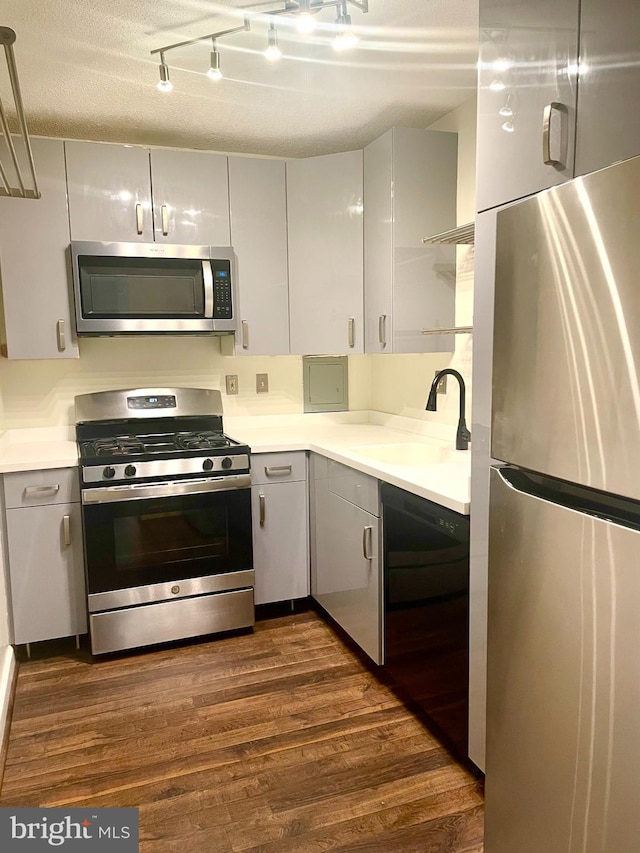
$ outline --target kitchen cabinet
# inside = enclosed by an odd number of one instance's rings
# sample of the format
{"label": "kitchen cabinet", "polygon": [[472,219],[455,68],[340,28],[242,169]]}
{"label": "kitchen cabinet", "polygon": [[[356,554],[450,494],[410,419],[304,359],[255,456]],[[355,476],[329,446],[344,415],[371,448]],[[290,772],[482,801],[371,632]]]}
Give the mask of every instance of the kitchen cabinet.
{"label": "kitchen cabinet", "polygon": [[313,530],[311,556],[311,595],[366,654],[377,664],[383,663],[382,634],[381,530],[377,481],[369,476],[315,454],[311,455],[312,508]]}
{"label": "kitchen cabinet", "polygon": [[181,244],[230,246],[227,156],[206,152],[179,151],[102,143],[67,141],[65,145],[71,239],[76,240],[111,242],[160,242]]}
{"label": "kitchen cabinet", "polygon": [[307,463],[306,452],[293,453],[263,453],[254,455],[251,460],[251,511],[253,527],[253,564],[255,571],[255,603],[260,604],[309,596],[309,512],[307,490]]}
{"label": "kitchen cabinet", "polygon": [[87,631],[87,610],[84,577],[81,512],[79,498],[78,473],[76,468],[4,474],[4,494],[6,510],[6,535],[9,571],[10,598],[13,624],[13,643],[20,644],[81,634]]}
{"label": "kitchen cabinet", "polygon": [[[478,101],[477,181],[477,209],[482,211],[534,193],[573,177],[576,115],[576,82],[578,63],[578,38],[579,0],[479,0],[480,48]],[[548,122],[549,134],[544,132]]]}
{"label": "kitchen cabinet", "polygon": [[306,453],[273,453],[254,455],[252,459],[252,512],[255,583],[255,604],[262,604],[306,597],[309,593],[308,528],[309,522],[306,468]]}
{"label": "kitchen cabinet", "polygon": [[295,354],[354,354],[364,352],[363,317],[363,154],[362,150],[287,161],[287,183],[290,333],[291,352]]}
{"label": "kitchen cabinet", "polygon": [[455,327],[455,246],[424,245],[421,238],[454,228],[456,224],[457,134],[406,128],[393,128],[364,149],[364,251],[365,351],[371,353],[452,351],[452,336],[424,335],[421,330]]}
{"label": "kitchen cabinet", "polygon": [[617,161],[640,155],[640,114],[637,108],[637,100],[640,89],[640,17],[637,0],[614,0],[605,4],[598,0],[580,0],[580,50],[577,124],[576,139],[576,175],[583,175],[610,165]]}
{"label": "kitchen cabinet", "polygon": [[13,359],[78,358],[78,348],[73,319],[73,298],[70,283],[68,247],[70,241],[66,194],[64,143],[59,140],[34,138],[31,144],[42,197],[38,200],[0,197],[0,275],[2,283],[6,340],[4,354]]}
{"label": "kitchen cabinet", "polygon": [[236,354],[257,355],[276,355],[289,353],[289,330],[287,236],[286,181],[284,161],[243,157],[229,157],[229,195],[231,226],[231,240],[236,257],[239,305],[238,310],[239,326],[236,335]]}

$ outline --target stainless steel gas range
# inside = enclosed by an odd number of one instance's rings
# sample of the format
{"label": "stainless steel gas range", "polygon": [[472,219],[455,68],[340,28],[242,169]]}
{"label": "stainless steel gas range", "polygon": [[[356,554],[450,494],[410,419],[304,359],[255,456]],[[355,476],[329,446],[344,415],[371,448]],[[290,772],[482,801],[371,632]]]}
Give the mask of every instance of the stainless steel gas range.
{"label": "stainless steel gas range", "polygon": [[79,453],[89,619],[92,653],[99,654],[251,626],[254,622],[254,580],[251,525],[250,477],[250,449],[223,434],[221,392],[206,389],[158,388],[98,392],[75,397],[76,431]]}

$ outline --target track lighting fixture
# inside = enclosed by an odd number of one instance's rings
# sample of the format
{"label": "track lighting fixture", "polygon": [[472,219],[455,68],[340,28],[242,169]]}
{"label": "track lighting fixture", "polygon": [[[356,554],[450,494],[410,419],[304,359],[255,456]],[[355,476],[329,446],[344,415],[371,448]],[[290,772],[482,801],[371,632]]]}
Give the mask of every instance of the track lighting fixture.
{"label": "track lighting fixture", "polygon": [[174,88],[169,78],[169,69],[164,58],[165,52],[184,47],[206,40],[212,40],[213,48],[210,54],[210,66],[206,73],[209,78],[215,80],[221,80],[220,56],[216,42],[219,38],[243,31],[250,31],[252,21],[264,22],[268,21],[266,57],[271,60],[278,60],[282,55],[278,42],[278,35],[273,17],[282,15],[284,20],[300,33],[305,34],[311,33],[315,29],[317,16],[324,10],[330,8],[336,9],[338,13],[336,21],[337,33],[332,46],[337,50],[345,50],[355,46],[359,40],[353,30],[349,7],[354,6],[363,13],[367,13],[369,0],[273,0],[276,8],[259,12],[243,10],[243,25],[200,36],[191,39],[161,47],[151,51],[152,55],[160,54],[160,78],[158,89],[167,92]]}
{"label": "track lighting fixture", "polygon": [[282,55],[278,45],[277,31],[274,23],[272,20],[269,25],[268,36],[268,45],[265,51],[265,56],[270,60],[274,61],[280,59]]}
{"label": "track lighting fixture", "polygon": [[352,28],[352,22],[350,14],[348,12],[348,8],[346,0],[340,6],[340,13],[336,19],[336,23],[339,29],[333,43],[334,50],[339,51],[349,50],[357,45],[358,39]]}
{"label": "track lighting fixture", "polygon": [[169,76],[169,69],[165,62],[163,53],[160,53],[160,63],[159,67],[160,79],[157,85],[158,90],[165,92],[169,92],[174,88]]}
{"label": "track lighting fixture", "polygon": [[311,0],[300,0],[297,24],[297,31],[303,34],[309,34],[313,32],[316,25],[316,21],[311,11]]}
{"label": "track lighting fixture", "polygon": [[207,72],[208,77],[213,80],[219,80],[222,78],[222,74],[220,66],[220,54],[217,47],[215,39],[212,39],[212,50],[210,56],[210,66]]}

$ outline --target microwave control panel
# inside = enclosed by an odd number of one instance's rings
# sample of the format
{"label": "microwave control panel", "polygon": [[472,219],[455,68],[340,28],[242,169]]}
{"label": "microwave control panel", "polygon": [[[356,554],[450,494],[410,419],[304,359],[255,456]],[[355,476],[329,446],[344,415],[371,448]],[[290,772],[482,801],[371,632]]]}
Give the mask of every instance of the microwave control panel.
{"label": "microwave control panel", "polygon": [[232,288],[230,262],[227,260],[212,260],[211,263],[213,275],[214,299],[214,306],[213,315],[214,319],[232,319],[233,315],[232,296]]}

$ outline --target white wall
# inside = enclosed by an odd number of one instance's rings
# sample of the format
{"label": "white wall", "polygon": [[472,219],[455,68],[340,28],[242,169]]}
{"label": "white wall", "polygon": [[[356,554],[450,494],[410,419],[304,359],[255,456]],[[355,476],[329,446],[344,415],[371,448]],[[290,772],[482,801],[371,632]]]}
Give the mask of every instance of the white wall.
{"label": "white wall", "polygon": [[[425,406],[431,382],[436,371],[448,367],[456,369],[464,376],[467,393],[467,423],[470,424],[472,341],[471,335],[460,335],[455,337],[455,353],[421,354],[373,355],[371,369],[371,409],[418,418],[439,427],[457,424],[459,405],[457,385],[449,376],[446,397],[439,396],[437,413],[425,413]],[[433,124],[429,129],[458,132],[458,168],[457,223],[462,224],[473,221],[475,214],[475,155],[476,133],[476,98],[474,97]],[[473,246],[462,246],[457,249],[456,325],[471,325],[473,313]]]}

